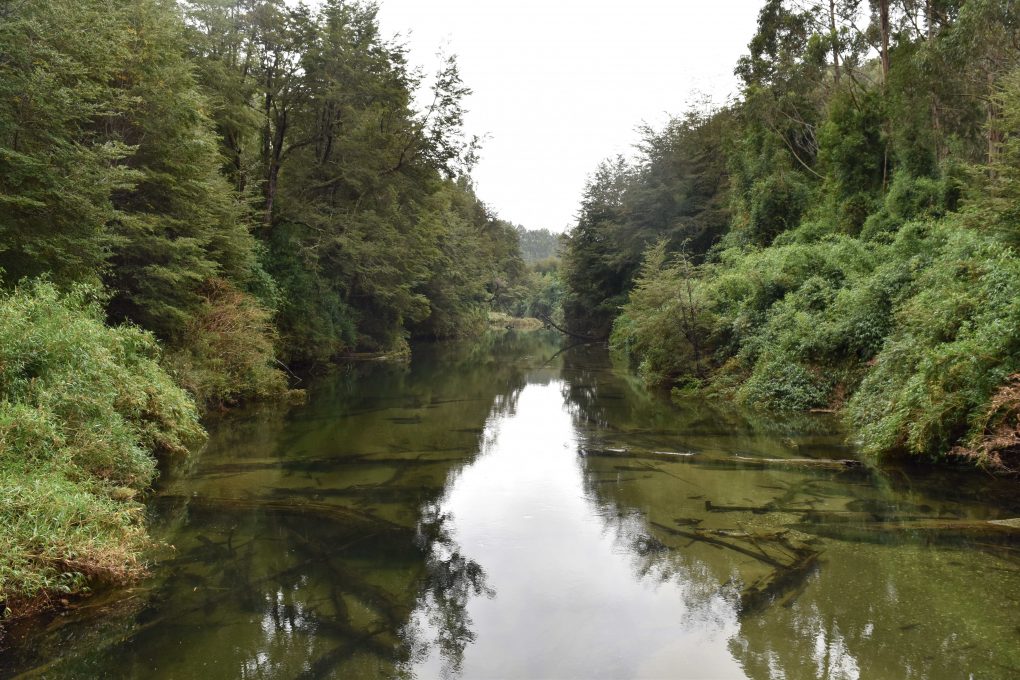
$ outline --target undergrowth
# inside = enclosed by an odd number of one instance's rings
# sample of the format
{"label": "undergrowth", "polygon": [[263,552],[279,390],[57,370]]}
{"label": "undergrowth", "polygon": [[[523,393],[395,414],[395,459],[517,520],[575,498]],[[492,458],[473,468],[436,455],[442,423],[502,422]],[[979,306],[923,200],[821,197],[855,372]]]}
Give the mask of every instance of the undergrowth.
{"label": "undergrowth", "polygon": [[147,542],[138,495],[151,484],[157,469],[153,453],[180,454],[204,436],[193,399],[160,365],[159,346],[151,334],[132,326],[106,327],[98,290],[82,286],[62,294],[49,282],[26,283],[10,292],[0,293],[0,600],[16,614],[26,613],[53,594],[75,594],[98,582],[122,582],[137,575],[143,567],[139,555]]}

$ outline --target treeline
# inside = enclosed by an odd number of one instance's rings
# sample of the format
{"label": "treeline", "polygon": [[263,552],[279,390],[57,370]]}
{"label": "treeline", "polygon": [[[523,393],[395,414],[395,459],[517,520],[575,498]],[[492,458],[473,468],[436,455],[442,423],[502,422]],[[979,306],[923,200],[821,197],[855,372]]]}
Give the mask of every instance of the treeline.
{"label": "treeline", "polygon": [[646,130],[637,162],[607,161],[591,177],[565,251],[566,316],[575,329],[608,335],[614,347],[632,355],[648,382],[671,387],[675,393],[718,394],[764,408],[835,410],[842,413],[866,451],[876,454],[961,455],[990,465],[1016,469],[1020,460],[1020,219],[1020,7],[1003,0],[838,0],[806,3],[768,0],[759,16],[757,31],[736,68],[743,89],[736,103],[675,119],[662,130]]}
{"label": "treeline", "polygon": [[560,235],[553,233],[546,229],[529,230],[523,227],[517,226],[522,258],[526,264],[530,265],[540,261],[559,256]]}
{"label": "treeline", "polygon": [[312,8],[279,0],[0,0],[0,520],[0,604],[22,612],[53,590],[76,591],[94,579],[119,580],[133,571],[144,532],[134,500],[155,476],[152,451],[178,451],[201,435],[195,408],[284,395],[289,385],[283,366],[327,361],[350,351],[403,352],[410,337],[445,337],[482,331],[491,308],[510,309],[527,285],[515,227],[499,219],[476,198],[469,177],[476,146],[461,131],[467,89],[452,58],[428,77],[409,65],[402,45],[381,36],[374,4],[327,0]]}
{"label": "treeline", "polygon": [[517,226],[521,253],[527,270],[511,310],[517,317],[537,317],[543,320],[553,319],[557,322],[562,322],[562,301],[564,294],[564,287],[561,274],[561,253],[562,235],[551,232],[547,229],[530,230]]}

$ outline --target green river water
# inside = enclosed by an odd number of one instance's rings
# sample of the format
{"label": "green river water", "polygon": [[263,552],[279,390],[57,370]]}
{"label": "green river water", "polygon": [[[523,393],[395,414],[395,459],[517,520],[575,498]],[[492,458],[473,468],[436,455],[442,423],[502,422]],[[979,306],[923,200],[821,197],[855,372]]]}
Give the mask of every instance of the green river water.
{"label": "green river water", "polygon": [[744,413],[724,405],[697,402],[675,405],[648,392],[598,346],[567,347],[559,336],[540,333],[491,336],[480,342],[417,346],[410,365],[356,364],[310,381],[306,406],[267,406],[231,413],[211,423],[206,449],[165,471],[149,508],[153,533],[169,546],[153,559],[151,578],[131,588],[98,594],[67,611],[11,630],[0,658],[0,677],[72,678],[790,678],[1020,678],[1020,541],[991,520],[1020,517],[1015,484],[952,471],[819,465],[798,460],[854,458],[833,420]]}

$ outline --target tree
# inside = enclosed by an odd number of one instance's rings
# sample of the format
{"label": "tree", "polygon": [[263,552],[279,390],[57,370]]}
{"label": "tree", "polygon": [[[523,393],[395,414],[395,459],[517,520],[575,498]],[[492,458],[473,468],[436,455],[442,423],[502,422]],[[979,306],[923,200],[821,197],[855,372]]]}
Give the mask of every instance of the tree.
{"label": "tree", "polygon": [[243,284],[252,276],[256,266],[254,247],[242,206],[220,170],[221,159],[211,121],[203,114],[207,104],[197,88],[185,50],[183,24],[174,4],[163,0],[126,3],[122,19],[129,30],[128,54],[116,75],[117,97],[124,102],[121,114],[105,121],[112,138],[134,149],[125,162],[137,180],[131,188],[115,192],[111,198],[119,216],[109,227],[114,240],[110,270],[105,278],[114,293],[109,307],[113,319],[131,318],[165,339],[173,339],[203,304],[200,289],[209,278],[220,277]]}
{"label": "tree", "polygon": [[47,273],[59,282],[94,280],[104,271],[113,243],[107,227],[119,215],[110,195],[131,186],[138,176],[122,162],[132,151],[126,142],[107,133],[105,121],[119,117],[127,103],[115,87],[120,65],[127,57],[129,38],[121,7],[110,8],[93,2],[55,0],[47,3],[7,2],[0,4],[0,278],[9,285],[23,277]]}

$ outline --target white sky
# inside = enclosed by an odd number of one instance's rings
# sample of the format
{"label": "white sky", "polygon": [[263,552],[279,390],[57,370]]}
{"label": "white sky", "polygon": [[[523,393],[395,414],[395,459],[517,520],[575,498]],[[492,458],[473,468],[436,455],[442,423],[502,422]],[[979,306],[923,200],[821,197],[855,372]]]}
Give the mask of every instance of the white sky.
{"label": "white sky", "polygon": [[762,0],[380,0],[379,19],[384,35],[402,34],[410,50],[410,62],[434,72],[439,49],[457,55],[464,83],[474,91],[467,101],[466,132],[487,136],[474,176],[479,196],[503,218],[532,229],[565,230],[571,226],[585,180],[601,159],[620,153],[629,154],[638,137],[634,129],[643,121],[660,126],[670,114],[680,114],[707,94],[718,104],[737,91],[733,68],[753,34]]}

